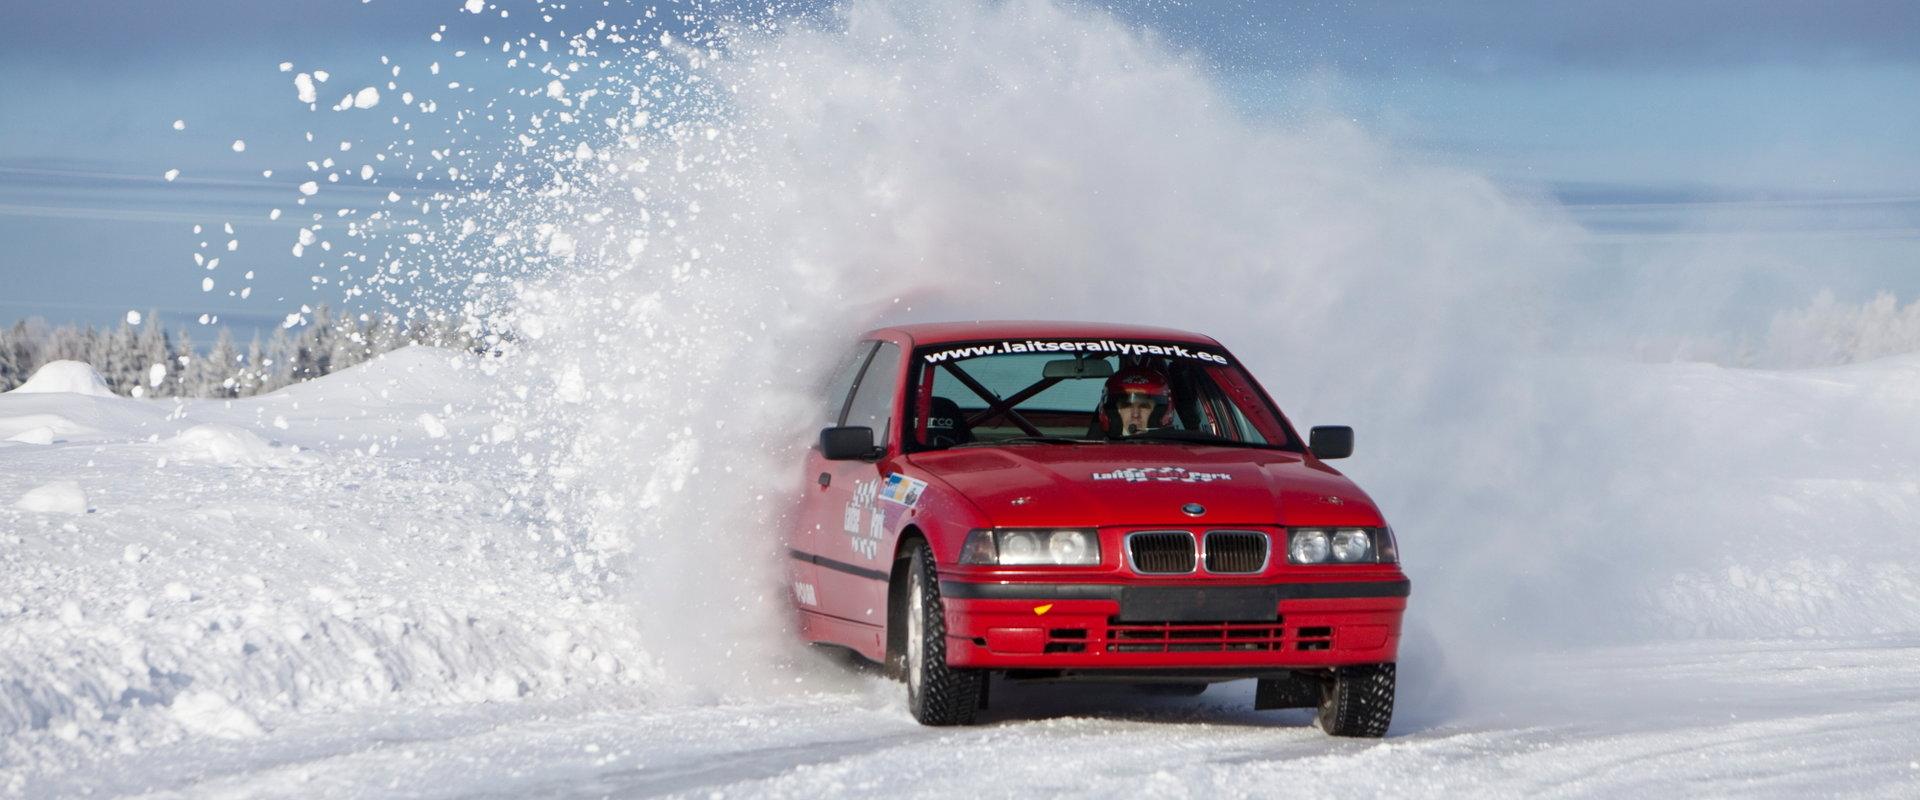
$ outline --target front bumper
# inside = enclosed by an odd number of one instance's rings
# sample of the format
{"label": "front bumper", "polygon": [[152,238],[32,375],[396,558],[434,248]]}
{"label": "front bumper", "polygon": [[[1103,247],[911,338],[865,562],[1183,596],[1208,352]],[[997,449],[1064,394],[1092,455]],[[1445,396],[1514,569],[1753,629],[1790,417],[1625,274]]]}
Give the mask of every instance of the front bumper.
{"label": "front bumper", "polygon": [[1056,670],[1246,669],[1250,671],[1395,662],[1409,583],[1403,578],[1394,580],[1238,585],[1199,584],[977,583],[943,579],[941,584],[948,636],[947,654],[950,665],[974,668]]}

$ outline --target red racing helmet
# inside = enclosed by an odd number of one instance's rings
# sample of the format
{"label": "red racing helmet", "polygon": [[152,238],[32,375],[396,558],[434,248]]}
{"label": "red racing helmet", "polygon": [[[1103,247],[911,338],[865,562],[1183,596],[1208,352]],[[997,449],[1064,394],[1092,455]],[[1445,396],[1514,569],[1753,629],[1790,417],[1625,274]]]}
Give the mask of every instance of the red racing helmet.
{"label": "red racing helmet", "polygon": [[1166,427],[1172,424],[1172,409],[1170,383],[1162,372],[1148,367],[1134,366],[1119,370],[1105,382],[1098,413],[1099,427],[1110,436],[1116,436],[1119,422],[1118,408],[1123,402],[1136,403],[1146,400],[1154,405],[1149,417],[1149,425],[1153,427]]}

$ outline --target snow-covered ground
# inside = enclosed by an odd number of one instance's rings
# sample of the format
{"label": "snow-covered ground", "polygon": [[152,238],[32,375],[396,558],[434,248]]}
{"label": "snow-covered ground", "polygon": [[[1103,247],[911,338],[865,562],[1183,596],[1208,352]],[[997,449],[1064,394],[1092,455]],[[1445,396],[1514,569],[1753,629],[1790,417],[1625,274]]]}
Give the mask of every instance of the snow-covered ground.
{"label": "snow-covered ground", "polygon": [[163,402],[74,393],[18,391],[0,395],[0,764],[7,775],[0,787],[19,790],[25,775],[86,764],[101,755],[181,740],[257,737],[285,720],[326,710],[388,705],[498,702],[644,682],[649,660],[622,631],[627,615],[601,598],[596,563],[573,542],[530,524],[543,512],[536,502],[508,494],[517,469],[487,445],[494,422],[459,410],[482,377],[477,359],[415,347],[361,368],[248,401]]}
{"label": "snow-covered ground", "polygon": [[1552,654],[1514,664],[1511,701],[1534,711],[1469,710],[1453,720],[1400,725],[1386,742],[1333,740],[1306,726],[1304,712],[1252,713],[1249,688],[1228,684],[1191,699],[1146,698],[1116,688],[995,686],[996,699],[1023,708],[990,713],[983,728],[923,729],[908,719],[891,684],[766,702],[660,709],[604,696],[589,702],[479,706],[305,718],[253,740],[184,743],[107,759],[95,769],[30,784],[35,792],[243,797],[325,797],[375,794],[412,797],[629,796],[676,794],[697,797],[1265,797],[1816,796],[1911,797],[1920,777],[1913,731],[1920,726],[1920,669],[1906,640],[1686,644]]}
{"label": "snow-covered ground", "polygon": [[[1425,493],[1455,486],[1487,514],[1485,480],[1356,460],[1351,469],[1395,508],[1415,582],[1415,631],[1405,646],[1402,705],[1387,741],[1334,741],[1309,727],[1304,712],[1253,713],[1247,684],[1218,685],[1196,699],[1148,697],[1114,687],[997,685],[985,726],[961,730],[918,728],[903,710],[898,687],[809,654],[765,664],[759,685],[696,685],[661,665],[680,647],[644,623],[675,613],[621,589],[620,558],[554,524],[529,483],[511,425],[486,403],[497,365],[471,356],[414,347],[330,377],[247,401],[146,401],[61,391],[0,394],[0,639],[0,791],[31,796],[586,796],[682,793],[703,796],[1011,796],[1536,795],[1911,796],[1920,791],[1920,601],[1911,567],[1920,512],[1920,357],[1798,373],[1559,361],[1528,365],[1538,402],[1566,413],[1545,429],[1503,411],[1514,432],[1491,443],[1548,497],[1513,499],[1508,522],[1462,533]],[[1518,553],[1515,537],[1578,484],[1593,490],[1574,510],[1590,519]],[[1620,440],[1579,463],[1553,447],[1523,447],[1549,429],[1579,445],[1608,431]],[[1622,400],[1604,414],[1565,399],[1598,382]],[[1623,527],[1601,546],[1578,540],[1589,531]],[[1636,416],[1651,430],[1616,429],[1613,414]],[[1698,511],[1681,525],[1658,522],[1690,505]],[[55,389],[89,386],[83,371]]]}

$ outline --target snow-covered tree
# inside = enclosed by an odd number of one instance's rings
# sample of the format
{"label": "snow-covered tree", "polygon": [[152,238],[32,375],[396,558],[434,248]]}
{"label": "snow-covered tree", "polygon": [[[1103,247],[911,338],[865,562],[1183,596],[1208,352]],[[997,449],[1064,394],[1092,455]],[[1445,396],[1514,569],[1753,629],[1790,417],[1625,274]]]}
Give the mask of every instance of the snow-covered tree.
{"label": "snow-covered tree", "polygon": [[90,344],[93,352],[87,360],[94,366],[114,392],[123,395],[132,395],[133,389],[142,385],[148,365],[152,363],[141,351],[140,335],[132,324],[124,321],[108,335],[95,338]]}
{"label": "snow-covered tree", "polygon": [[149,396],[167,396],[171,390],[171,386],[164,384],[156,386],[147,385],[150,370],[157,364],[163,366],[166,376],[170,378],[178,370],[174,343],[161,323],[157,310],[149,310],[140,329],[131,365],[135,373],[135,385],[147,386],[145,393]]}
{"label": "snow-covered tree", "polygon": [[190,371],[196,368],[201,360],[188,330],[182,329],[168,341],[168,356],[164,361],[167,371],[164,381],[158,388],[149,391],[156,391],[156,396],[181,397],[203,397],[208,395],[196,394],[188,384]]}
{"label": "snow-covered tree", "polygon": [[251,340],[244,358],[244,367],[236,372],[238,383],[236,387],[236,396],[251,396],[260,392],[267,381],[268,375],[261,363],[265,357],[263,347],[257,331]]}
{"label": "snow-covered tree", "polygon": [[187,392],[190,396],[208,398],[231,398],[239,396],[240,376],[244,368],[243,360],[235,345],[230,330],[222,326],[214,345],[206,355],[195,360],[187,371]]}
{"label": "snow-covered tree", "polygon": [[265,359],[261,362],[264,378],[257,393],[270,392],[290,384],[295,380],[296,349],[293,340],[287,333],[287,327],[276,328],[268,344]]}
{"label": "snow-covered tree", "polygon": [[1831,291],[1821,291],[1809,306],[1796,311],[1776,315],[1767,334],[1767,363],[1777,366],[1804,367],[1843,364],[1920,351],[1920,299],[1901,307],[1896,296],[1884,292],[1859,306],[1840,302]]}
{"label": "snow-covered tree", "polygon": [[327,306],[323,305],[314,311],[311,320],[302,330],[294,344],[290,369],[290,379],[296,381],[325,376],[332,371],[334,340],[336,336]]}
{"label": "snow-covered tree", "polygon": [[30,347],[25,321],[20,321],[12,329],[0,330],[0,392],[8,391],[22,384],[30,377],[33,364],[33,354]]}
{"label": "snow-covered tree", "polygon": [[[243,356],[228,329],[220,328],[210,351],[200,354],[187,330],[167,333],[152,313],[138,326],[124,322],[107,330],[69,325],[53,328],[38,320],[24,320],[0,331],[0,392],[17,387],[45,362],[68,358],[93,365],[116,393],[149,397],[244,397],[269,392],[295,382],[321,376],[361,363],[383,353],[416,343],[481,352],[496,352],[512,338],[449,313],[410,313],[404,318],[381,310],[337,318],[322,306],[302,326],[277,328],[264,345],[257,332]],[[151,385],[151,369],[157,364],[164,366],[164,375],[158,386]]]}

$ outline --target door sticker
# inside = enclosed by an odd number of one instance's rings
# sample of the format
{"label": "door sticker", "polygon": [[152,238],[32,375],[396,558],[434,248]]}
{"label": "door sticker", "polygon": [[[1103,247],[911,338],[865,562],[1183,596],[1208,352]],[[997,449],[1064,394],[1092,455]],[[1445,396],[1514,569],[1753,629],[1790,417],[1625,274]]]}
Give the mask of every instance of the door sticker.
{"label": "door sticker", "polygon": [[866,560],[876,560],[879,542],[884,536],[886,525],[883,514],[875,506],[875,499],[879,491],[879,480],[856,481],[852,496],[844,509],[843,528],[848,535],[851,550]]}
{"label": "door sticker", "polygon": [[912,478],[899,473],[892,473],[887,476],[885,488],[880,492],[880,499],[914,509],[927,485],[925,481]]}

